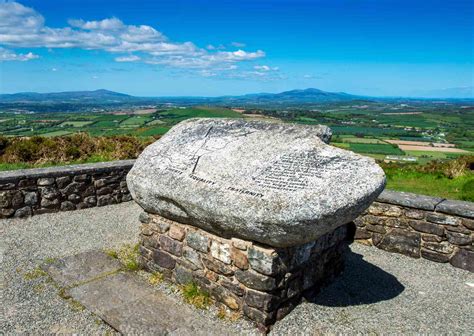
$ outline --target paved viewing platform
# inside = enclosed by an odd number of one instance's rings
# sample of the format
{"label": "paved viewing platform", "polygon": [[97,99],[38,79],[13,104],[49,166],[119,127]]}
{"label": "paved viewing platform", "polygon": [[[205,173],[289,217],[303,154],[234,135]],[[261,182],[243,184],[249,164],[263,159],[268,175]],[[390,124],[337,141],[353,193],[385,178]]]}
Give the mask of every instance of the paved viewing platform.
{"label": "paved viewing platform", "polygon": [[[351,247],[352,253],[346,256],[346,266],[343,274],[311,301],[299,305],[288,315],[273,326],[271,333],[275,335],[340,333],[387,334],[416,333],[438,334],[442,333],[471,334],[474,327],[472,303],[474,299],[474,274],[448,265],[386,252],[376,248],[353,243]],[[22,333],[75,333],[86,334],[116,332],[87,309],[63,298],[56,285],[39,270],[38,266],[49,260],[53,260],[87,251],[109,248],[119,248],[125,244],[136,244],[139,236],[139,226],[136,220],[142,210],[135,204],[131,202],[120,204],[74,211],[45,214],[22,219],[0,219],[0,245],[2,268],[1,287],[2,307],[0,323],[0,332],[5,334]],[[184,303],[180,297],[162,285],[156,286],[157,295],[184,307],[199,321],[218,334],[259,334],[258,330],[245,320],[224,321],[216,317],[216,309],[198,310]]]}

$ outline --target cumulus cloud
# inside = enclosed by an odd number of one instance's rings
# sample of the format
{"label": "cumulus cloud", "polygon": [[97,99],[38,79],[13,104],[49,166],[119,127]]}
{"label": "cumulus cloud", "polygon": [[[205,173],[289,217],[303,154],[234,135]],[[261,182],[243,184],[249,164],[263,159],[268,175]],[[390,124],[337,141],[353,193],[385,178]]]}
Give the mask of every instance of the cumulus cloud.
{"label": "cumulus cloud", "polygon": [[[205,48],[200,48],[191,42],[178,42],[170,41],[163,33],[148,25],[129,25],[114,17],[101,20],[91,21],[80,19],[70,19],[67,27],[53,28],[46,25],[43,16],[32,8],[23,5],[17,2],[0,0],[0,44],[13,48],[46,48],[50,49],[63,48],[77,48],[89,50],[101,50],[119,55],[114,59],[118,62],[142,62],[180,68],[201,69],[212,68],[212,72],[202,72],[206,76],[218,70],[222,71],[229,70],[232,65],[239,62],[253,61],[265,57],[263,50],[247,51],[243,50],[244,44],[235,42],[231,44],[239,49],[235,51],[222,51],[221,46],[215,47],[210,45]],[[2,51],[2,60],[26,60],[39,57],[31,53],[24,54]]]}
{"label": "cumulus cloud", "polygon": [[134,55],[129,55],[131,56],[127,56],[117,57],[116,56],[115,61],[120,62],[135,62],[140,60],[142,59],[138,56]]}
{"label": "cumulus cloud", "polygon": [[266,72],[271,71],[278,71],[279,69],[279,67],[271,67],[267,65],[258,65],[254,66],[254,69],[258,71],[262,71]]}
{"label": "cumulus cloud", "polygon": [[67,20],[70,26],[86,30],[120,30],[126,28],[122,21],[116,18],[111,18],[98,21],[85,21],[81,19],[73,19]]}
{"label": "cumulus cloud", "polygon": [[11,50],[6,49],[2,47],[0,47],[0,62],[7,61],[27,61],[39,58],[39,56],[30,52],[29,52],[25,54],[18,54]]}

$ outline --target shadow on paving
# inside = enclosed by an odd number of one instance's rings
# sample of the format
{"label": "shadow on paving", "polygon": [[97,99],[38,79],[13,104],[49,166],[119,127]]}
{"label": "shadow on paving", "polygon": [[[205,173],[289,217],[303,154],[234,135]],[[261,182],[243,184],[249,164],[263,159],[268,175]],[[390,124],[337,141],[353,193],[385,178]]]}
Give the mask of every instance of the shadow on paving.
{"label": "shadow on paving", "polygon": [[374,303],[387,300],[394,298],[403,292],[405,288],[394,276],[380,268],[364,260],[362,255],[352,252],[347,252],[345,259],[345,268],[343,273],[332,283],[327,287],[323,288],[319,294],[307,301],[323,306],[340,307],[351,306]]}

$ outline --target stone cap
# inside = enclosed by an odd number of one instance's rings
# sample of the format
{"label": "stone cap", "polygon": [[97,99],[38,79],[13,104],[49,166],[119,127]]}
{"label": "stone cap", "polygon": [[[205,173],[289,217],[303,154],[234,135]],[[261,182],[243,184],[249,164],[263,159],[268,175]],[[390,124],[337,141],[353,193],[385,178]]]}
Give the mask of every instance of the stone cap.
{"label": "stone cap", "polygon": [[448,214],[462,216],[460,217],[474,218],[474,202],[455,200],[450,200],[438,197],[417,194],[408,192],[404,192],[389,190],[384,190],[376,199],[377,202],[385,203],[418,209],[440,212]]}
{"label": "stone cap", "polygon": [[47,177],[58,177],[68,175],[74,175],[90,173],[97,173],[108,172],[112,170],[122,169],[127,170],[131,169],[135,161],[136,160],[119,160],[115,161],[81,164],[50,167],[42,168],[24,169],[0,172],[0,183],[14,181],[21,179]]}
{"label": "stone cap", "polygon": [[474,218],[474,204],[473,202],[454,200],[444,200],[436,206],[436,211],[442,212],[448,214],[461,216],[463,217]]}
{"label": "stone cap", "polygon": [[402,192],[389,190],[385,190],[378,196],[377,200],[378,202],[387,203],[404,206],[412,208],[427,210],[434,210],[439,203],[445,199],[429,196],[406,192]]}

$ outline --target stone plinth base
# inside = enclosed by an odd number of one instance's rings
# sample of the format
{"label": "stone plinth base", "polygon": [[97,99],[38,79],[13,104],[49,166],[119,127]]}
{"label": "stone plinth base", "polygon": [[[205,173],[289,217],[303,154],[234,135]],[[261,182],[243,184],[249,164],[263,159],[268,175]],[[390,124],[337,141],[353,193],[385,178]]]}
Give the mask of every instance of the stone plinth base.
{"label": "stone plinth base", "polygon": [[269,326],[286,315],[302,300],[310,297],[343,269],[343,254],[347,245],[347,226],[342,226],[312,242],[292,248],[274,248],[236,238],[225,239],[195,227],[174,222],[159,216],[144,213],[139,217],[142,223],[140,248],[141,262],[146,269],[160,272],[171,281],[181,284],[194,282],[219,302],[253,320],[261,327]]}

